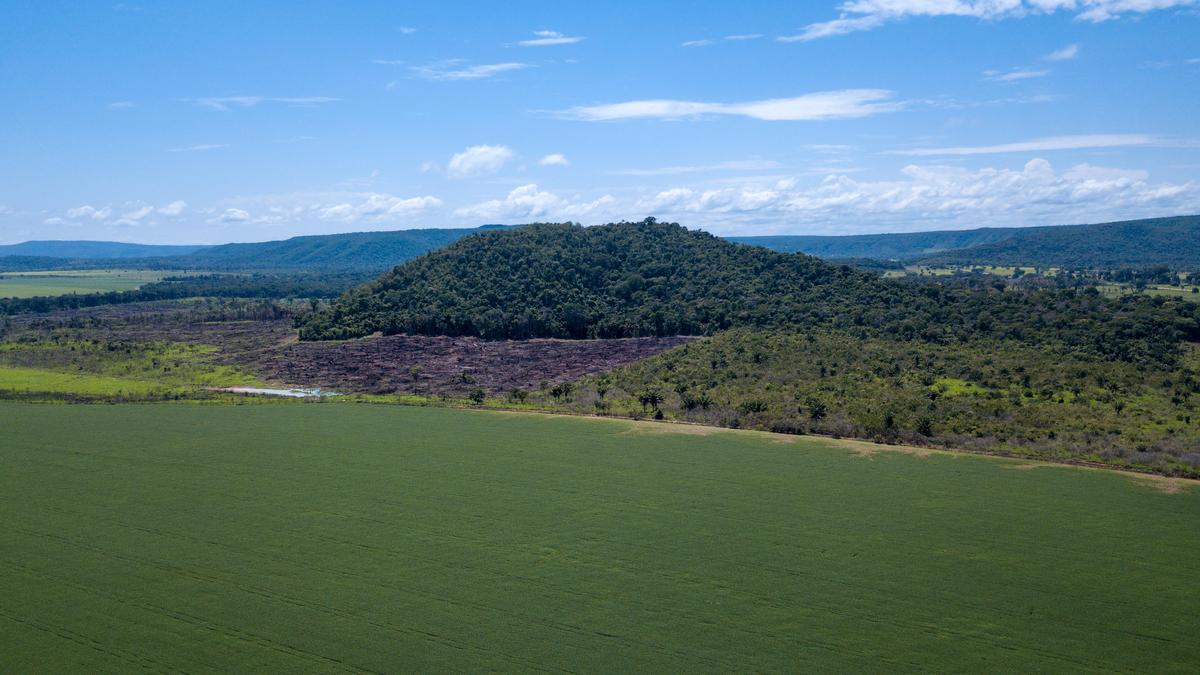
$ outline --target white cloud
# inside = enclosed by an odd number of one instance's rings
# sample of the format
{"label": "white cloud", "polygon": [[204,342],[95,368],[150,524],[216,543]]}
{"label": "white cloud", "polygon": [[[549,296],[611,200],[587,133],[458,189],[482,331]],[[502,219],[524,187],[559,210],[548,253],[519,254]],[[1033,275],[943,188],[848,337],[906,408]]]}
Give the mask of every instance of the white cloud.
{"label": "white cloud", "polygon": [[[765,35],[758,33],[752,34],[741,34],[727,35],[719,39],[722,41],[745,41],[759,39]],[[718,40],[710,39],[699,39],[682,42],[680,46],[687,47],[695,47],[708,46],[716,43]]]}
{"label": "white cloud", "polygon": [[60,217],[51,217],[43,220],[43,224],[52,226],[63,225],[67,224],[67,221]]}
{"label": "white cloud", "polygon": [[530,64],[518,62],[510,62],[469,66],[462,66],[462,60],[450,60],[410,68],[414,73],[421,77],[432,80],[470,80],[488,78],[502,73],[520,70],[532,67]]}
{"label": "white cloud", "polygon": [[569,166],[570,163],[566,157],[560,153],[555,153],[544,156],[539,160],[538,164],[542,166]]}
{"label": "white cloud", "polygon": [[228,111],[232,107],[254,107],[264,103],[279,103],[291,105],[311,106],[340,101],[341,99],[333,97],[321,96],[291,97],[241,96],[225,96],[223,97],[207,97],[194,99],[194,102],[201,106],[220,111]]}
{"label": "white cloud", "polygon": [[194,152],[207,151],[231,147],[229,144],[199,144],[197,145],[168,148],[165,151],[174,153],[183,152]]}
{"label": "white cloud", "polygon": [[217,220],[224,223],[241,223],[251,221],[251,216],[247,211],[237,208],[227,208],[218,216]]}
{"label": "white cloud", "polygon": [[111,207],[106,206],[101,208],[97,208],[90,205],[85,205],[73,208],[67,210],[66,216],[71,219],[78,219],[89,218],[93,220],[105,220],[111,215],[112,211]]}
{"label": "white cloud", "polygon": [[415,33],[417,29],[412,27],[406,26],[402,26],[397,29],[401,34],[408,35]]}
{"label": "white cloud", "polygon": [[545,30],[533,31],[538,38],[523,40],[516,43],[520,46],[528,47],[547,46],[554,46],[579,43],[585,39],[584,37],[572,36],[568,36],[555,31]]}
{"label": "white cloud", "polygon": [[215,216],[207,221],[213,223],[241,223],[261,225],[281,225],[310,226],[315,221],[348,225],[363,223],[395,223],[442,206],[443,202],[432,195],[404,197],[378,192],[316,192],[258,196],[227,201],[208,211]]}
{"label": "white cloud", "polygon": [[505,145],[478,145],[469,147],[463,151],[452,156],[447,167],[447,172],[449,176],[458,178],[497,172],[509,160],[513,157],[513,151]]}
{"label": "white cloud", "polygon": [[187,207],[187,203],[181,200],[177,200],[157,209],[160,214],[168,216],[177,216],[182,214]]}
{"label": "white cloud", "polygon": [[902,169],[899,181],[857,181],[845,175],[831,174],[815,185],[800,186],[796,178],[710,189],[679,187],[659,191],[637,202],[638,213],[673,217],[719,229],[751,227],[759,231],[809,224],[825,227],[834,222],[843,230],[913,230],[940,227],[1081,222],[1200,210],[1200,184],[1150,183],[1147,172],[1081,165],[1057,173],[1045,159],[1032,159],[1018,169],[1001,168],[965,169],[953,167],[908,165]]}
{"label": "white cloud", "polygon": [[589,202],[565,199],[547,191],[540,190],[536,184],[528,184],[514,189],[503,199],[492,200],[457,209],[454,214],[461,218],[483,221],[500,219],[508,221],[526,221],[542,219],[571,219],[594,218],[601,219],[608,208],[617,202],[612,196],[606,195]]}
{"label": "white cloud", "polygon": [[1043,57],[1046,61],[1066,61],[1075,59],[1080,52],[1080,48],[1078,44],[1072,44],[1050,53]]}
{"label": "white cloud", "polygon": [[390,66],[403,65],[406,63],[404,60],[394,59],[371,59],[370,63],[378,65],[386,65]]}
{"label": "white cloud", "polygon": [[319,207],[315,209],[318,217],[324,220],[352,223],[362,220],[379,220],[404,218],[442,205],[442,200],[432,196],[401,198],[389,194],[372,193],[356,203],[346,202]]}
{"label": "white cloud", "polygon": [[882,16],[874,15],[868,15],[857,17],[844,17],[837,19],[808,25],[799,34],[777,37],[778,42],[806,42],[823,38],[870,30],[883,24],[885,20]]}
{"label": "white cloud", "polygon": [[126,109],[130,108],[135,107],[136,103],[131,101],[115,101],[106,105],[107,110],[117,110]]}
{"label": "white cloud", "polygon": [[641,176],[651,176],[722,171],[765,171],[777,169],[783,166],[778,162],[771,160],[736,160],[710,164],[688,165],[638,169],[623,169],[609,172],[616,175]]}
{"label": "white cloud", "polygon": [[857,118],[898,110],[903,104],[890,100],[894,93],[879,89],[851,89],[815,93],[789,98],[772,99],[734,103],[714,103],[664,99],[635,101],[591,106],[578,106],[560,113],[563,117],[587,121],[603,121],[642,118],[676,119],[723,115],[748,117],[763,120],[779,121],[823,120]]}
{"label": "white cloud", "polygon": [[133,207],[127,211],[114,221],[114,224],[121,225],[136,225],[143,219],[154,212],[154,207],[145,204],[135,203],[127,206]]}
{"label": "white cloud", "polygon": [[993,154],[1017,152],[1035,152],[1153,145],[1163,142],[1157,137],[1144,134],[1092,134],[1049,137],[1011,143],[983,146],[966,146],[939,148],[922,148],[907,150],[892,150],[884,154],[916,156],[940,156]]}
{"label": "white cloud", "polygon": [[1061,11],[1074,13],[1076,20],[1098,22],[1160,10],[1195,6],[1199,0],[845,0],[837,6],[841,15],[837,19],[806,25],[799,33],[778,38],[781,42],[802,42],[874,29],[887,23],[915,17],[966,17],[984,20],[996,20],[1057,13]]}
{"label": "white cloud", "polygon": [[1000,71],[990,70],[983,73],[985,79],[1000,82],[1012,82],[1043,77],[1049,74],[1050,70],[1040,69],[1017,68],[1007,71]]}

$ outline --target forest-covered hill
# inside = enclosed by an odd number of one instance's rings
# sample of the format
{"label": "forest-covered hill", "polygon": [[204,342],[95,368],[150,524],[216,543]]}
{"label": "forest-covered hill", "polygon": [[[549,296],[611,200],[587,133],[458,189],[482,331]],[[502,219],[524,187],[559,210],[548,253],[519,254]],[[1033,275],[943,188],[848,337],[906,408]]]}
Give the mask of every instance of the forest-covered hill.
{"label": "forest-covered hill", "polygon": [[1095,292],[1057,291],[1021,292],[891,280],[801,254],[788,254],[729,242],[708,234],[650,220],[585,228],[568,224],[541,224],[471,236],[414,260],[339,298],[332,306],[310,317],[300,330],[302,339],[341,339],[374,334],[472,335],[488,338],[584,338],[690,334],[708,335],[733,327],[774,328],[802,331],[828,327],[857,336],[944,343],[979,340],[1011,340],[1126,361],[1170,361],[1182,340],[1200,340],[1200,304],[1134,296],[1109,301]]}

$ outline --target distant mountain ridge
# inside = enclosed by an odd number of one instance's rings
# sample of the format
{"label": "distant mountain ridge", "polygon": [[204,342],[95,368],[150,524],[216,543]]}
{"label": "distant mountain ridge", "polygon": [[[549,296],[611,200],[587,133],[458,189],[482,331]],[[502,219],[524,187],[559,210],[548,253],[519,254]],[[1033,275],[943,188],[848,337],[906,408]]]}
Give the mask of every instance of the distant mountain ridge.
{"label": "distant mountain ridge", "polygon": [[1178,269],[1200,269],[1200,215],[1186,216],[1095,224],[1046,227],[1019,231],[1009,238],[960,250],[950,251],[920,260],[924,265],[1005,265],[1057,266],[1071,268],[1104,268],[1166,266]]}
{"label": "distant mountain ridge", "polygon": [[854,235],[790,235],[729,237],[732,241],[759,246],[782,252],[799,252],[828,259],[864,258],[890,260],[913,260],[952,250],[965,249],[1008,239],[1025,231],[1043,228],[981,228],[972,230]]}
{"label": "distant mountain ridge", "polygon": [[924,265],[1022,265],[1048,267],[1093,268],[1144,267],[1163,265],[1183,269],[1200,269],[1200,215],[1183,216],[1092,224],[1004,228],[982,228],[973,230],[838,236],[755,236],[730,238],[735,241],[785,252],[801,252],[831,260],[854,258],[891,260]]}
{"label": "distant mountain ridge", "polygon": [[0,245],[0,257],[15,256],[74,259],[94,258],[117,259],[182,256],[195,253],[209,247],[198,245],[153,245],[105,241],[35,240],[9,245]]}
{"label": "distant mountain ridge", "polygon": [[204,249],[180,259],[169,261],[199,268],[276,269],[386,269],[474,233],[506,228],[502,225],[486,225],[476,228],[436,228],[305,236],[270,242],[225,244]]}

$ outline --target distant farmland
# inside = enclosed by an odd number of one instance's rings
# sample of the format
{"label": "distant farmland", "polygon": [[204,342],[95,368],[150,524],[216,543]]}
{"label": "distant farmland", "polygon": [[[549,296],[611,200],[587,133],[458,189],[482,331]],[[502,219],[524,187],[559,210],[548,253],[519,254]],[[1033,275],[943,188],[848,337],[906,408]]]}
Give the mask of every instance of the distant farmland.
{"label": "distant farmland", "polygon": [[178,273],[138,270],[81,270],[76,271],[22,272],[0,272],[0,298],[16,298],[45,297],[62,295],[134,290],[146,284],[161,280],[165,276]]}
{"label": "distant farmland", "polygon": [[0,403],[0,496],[5,524],[0,539],[0,669],[5,672],[248,671],[384,671],[581,670],[679,672],[714,671],[1196,671],[1200,591],[1193,578],[1200,552],[1200,487],[1180,481],[1053,466],[963,455],[866,451],[879,446],[623,421],[332,403],[319,404],[62,406]]}

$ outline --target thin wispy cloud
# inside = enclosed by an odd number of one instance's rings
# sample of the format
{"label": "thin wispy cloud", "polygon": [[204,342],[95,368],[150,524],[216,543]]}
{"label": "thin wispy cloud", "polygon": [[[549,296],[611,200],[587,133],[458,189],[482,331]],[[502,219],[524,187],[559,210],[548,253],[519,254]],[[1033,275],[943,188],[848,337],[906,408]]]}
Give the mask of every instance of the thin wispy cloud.
{"label": "thin wispy cloud", "polygon": [[1092,134],[1088,135],[1072,135],[1040,138],[1024,141],[1003,144],[980,146],[967,146],[936,148],[924,148],[888,151],[884,154],[914,156],[956,156],[1024,152],[1033,152],[1143,146],[1160,144],[1162,140],[1156,136],[1144,134]]}
{"label": "thin wispy cloud", "polygon": [[119,110],[132,108],[136,106],[136,103],[132,101],[115,101],[106,105],[107,110]]}
{"label": "thin wispy cloud", "polygon": [[1080,49],[1079,44],[1072,44],[1043,56],[1044,60],[1051,61],[1067,61],[1075,59],[1079,55]]}
{"label": "thin wispy cloud", "polygon": [[1075,20],[1096,23],[1163,10],[1196,6],[1198,0],[844,0],[837,7],[841,14],[837,18],[804,26],[798,33],[777,38],[780,42],[801,42],[871,30],[887,24],[912,18],[935,17],[961,17],[988,20],[1009,19],[1066,12],[1074,13]]}
{"label": "thin wispy cloud", "polygon": [[230,144],[197,144],[197,145],[174,147],[166,149],[166,152],[176,153],[189,152],[198,152],[216,150],[230,147]]}
{"label": "thin wispy cloud", "polygon": [[899,110],[904,104],[892,100],[893,92],[880,89],[850,89],[814,93],[788,98],[769,99],[734,103],[722,103],[661,99],[628,101],[617,103],[574,107],[558,113],[560,117],[585,121],[607,121],[631,119],[683,119],[716,116],[737,116],[770,121],[810,121],[859,118]]}
{"label": "thin wispy cloud", "polygon": [[988,70],[983,73],[984,78],[991,81],[1002,82],[1014,82],[1043,77],[1049,74],[1050,70],[1042,69],[1018,68],[1006,71]]}
{"label": "thin wispy cloud", "polygon": [[690,40],[680,44],[684,47],[699,47],[713,45],[720,41],[734,42],[761,39],[765,35],[758,33],[753,34],[742,34],[728,35],[718,39],[704,39]]}
{"label": "thin wispy cloud", "polygon": [[578,36],[569,36],[556,31],[546,30],[533,31],[536,38],[523,40],[516,43],[518,45],[524,47],[536,47],[566,45],[582,42],[586,38]]}
{"label": "thin wispy cloud", "polygon": [[370,63],[378,65],[396,66],[400,65],[404,65],[407,61],[396,59],[371,59]]}
{"label": "thin wispy cloud", "polygon": [[240,107],[245,108],[254,107],[266,103],[273,103],[302,106],[315,106],[340,101],[340,98],[323,96],[277,97],[238,95],[239,96],[208,97],[192,99],[193,102],[204,107],[219,111],[228,111],[233,107]]}
{"label": "thin wispy cloud", "polygon": [[765,171],[778,169],[783,166],[779,162],[771,160],[735,160],[708,164],[686,165],[651,168],[636,168],[615,170],[608,173],[615,175],[638,176],[654,176],[729,171]]}
{"label": "thin wispy cloud", "polygon": [[411,69],[415,74],[426,79],[447,81],[464,80],[472,80],[488,78],[504,73],[521,70],[533,67],[530,63],[512,62],[463,66],[463,60],[449,60],[421,66],[416,66]]}

